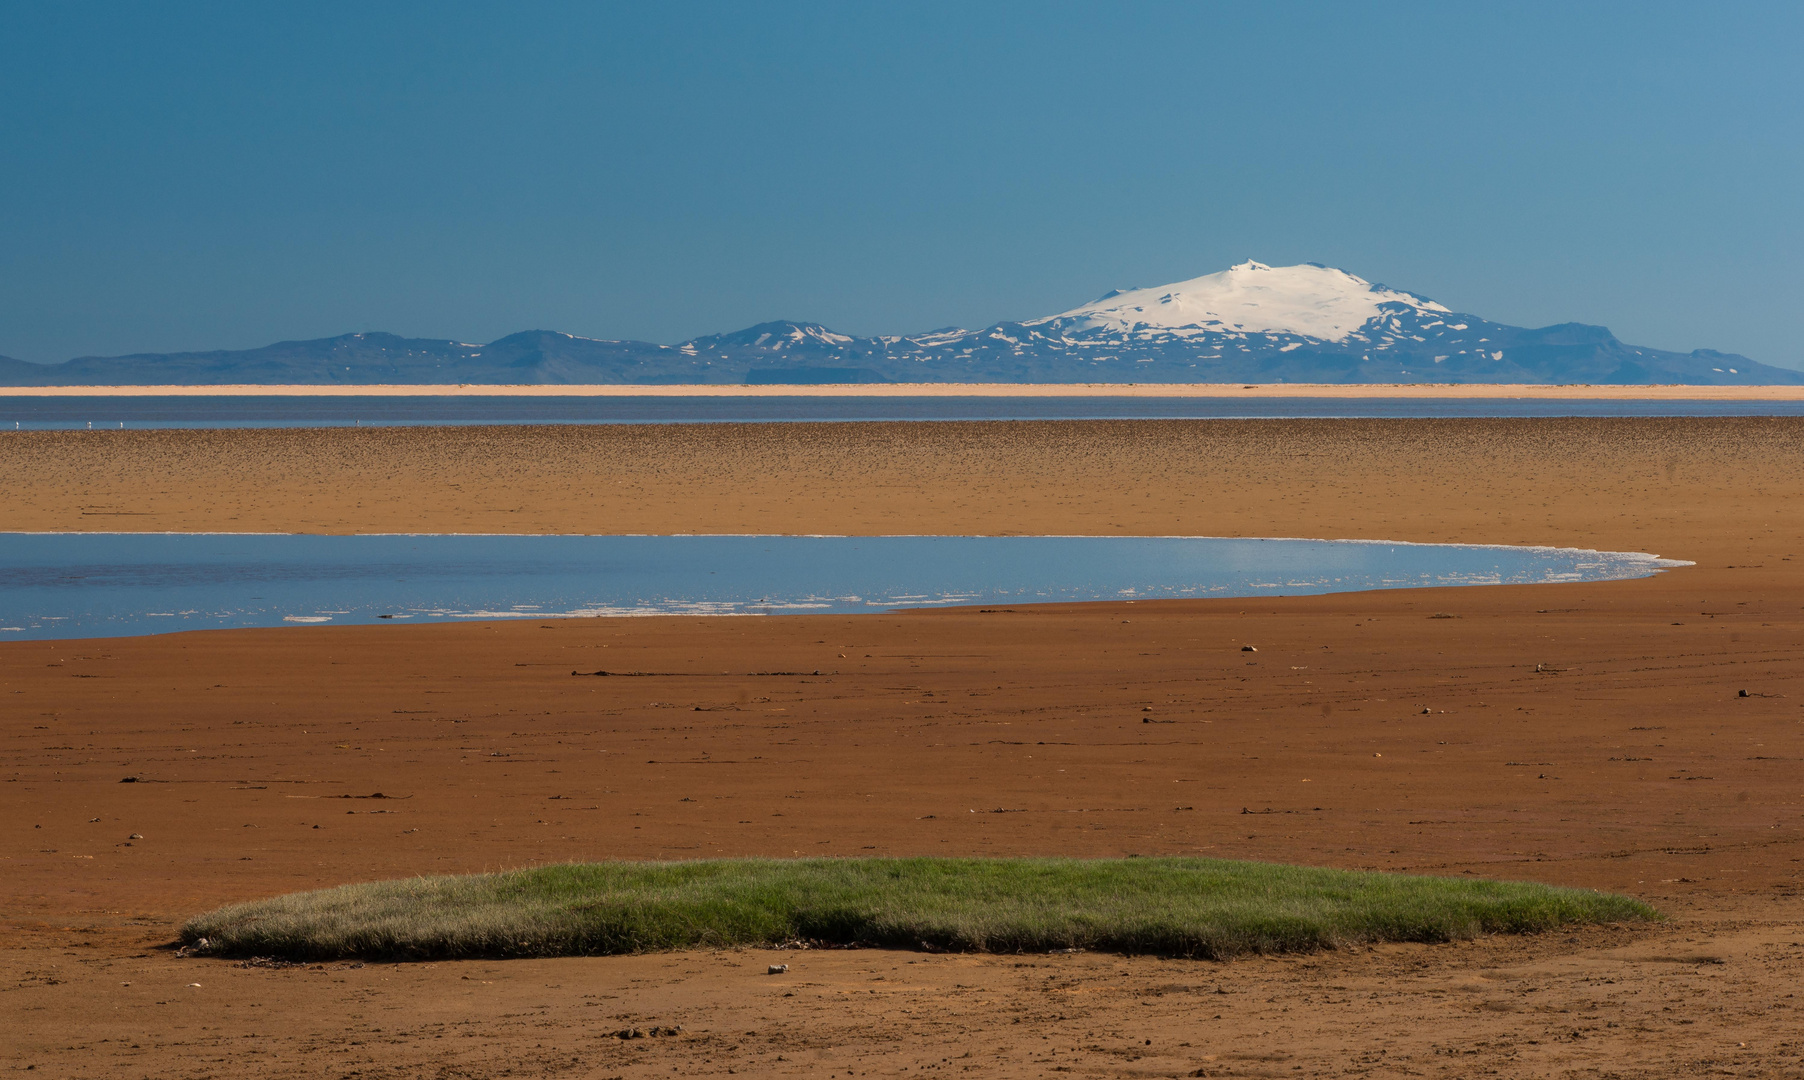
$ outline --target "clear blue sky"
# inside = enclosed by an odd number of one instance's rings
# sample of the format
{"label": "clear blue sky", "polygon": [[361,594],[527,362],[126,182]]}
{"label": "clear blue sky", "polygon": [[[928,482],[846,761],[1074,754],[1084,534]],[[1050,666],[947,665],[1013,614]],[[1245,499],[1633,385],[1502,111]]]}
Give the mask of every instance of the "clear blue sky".
{"label": "clear blue sky", "polygon": [[125,4],[0,0],[0,354],[47,362],[81,354],[240,347],[366,329],[480,342],[528,327],[668,342],[775,318],[813,319],[850,333],[898,333],[1050,314],[1115,288],[1188,278],[1243,260],[1325,262],[1505,323],[1598,322],[1638,345],[1733,350],[1773,364],[1804,363],[1804,3],[1410,4],[321,3]]}

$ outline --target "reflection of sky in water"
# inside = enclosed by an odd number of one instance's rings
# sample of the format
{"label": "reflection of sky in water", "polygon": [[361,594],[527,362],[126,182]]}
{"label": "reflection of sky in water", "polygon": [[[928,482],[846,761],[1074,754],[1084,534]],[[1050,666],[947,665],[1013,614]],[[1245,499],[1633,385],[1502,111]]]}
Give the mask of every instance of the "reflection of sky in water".
{"label": "reflection of sky in water", "polygon": [[11,534],[0,534],[0,639],[112,636],[205,628],[606,615],[844,613],[933,606],[1301,594],[1428,586],[1541,583],[1642,577],[1676,563],[1641,554],[1562,549],[1350,541],[1105,537],[474,536],[462,535],[330,536],[251,534]]}

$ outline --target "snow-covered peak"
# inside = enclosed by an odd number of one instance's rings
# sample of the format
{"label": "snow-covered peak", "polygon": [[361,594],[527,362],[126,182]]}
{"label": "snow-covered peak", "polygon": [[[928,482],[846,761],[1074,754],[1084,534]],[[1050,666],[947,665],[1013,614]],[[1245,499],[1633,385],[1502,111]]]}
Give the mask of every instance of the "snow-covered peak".
{"label": "snow-covered peak", "polygon": [[1328,341],[1342,341],[1379,314],[1381,303],[1402,303],[1420,311],[1444,313],[1449,309],[1419,296],[1377,286],[1344,271],[1315,264],[1273,267],[1249,260],[1221,272],[1167,285],[1113,293],[1094,302],[1028,325],[1069,321],[1072,329],[1136,330],[1192,327],[1234,333],[1298,335]]}

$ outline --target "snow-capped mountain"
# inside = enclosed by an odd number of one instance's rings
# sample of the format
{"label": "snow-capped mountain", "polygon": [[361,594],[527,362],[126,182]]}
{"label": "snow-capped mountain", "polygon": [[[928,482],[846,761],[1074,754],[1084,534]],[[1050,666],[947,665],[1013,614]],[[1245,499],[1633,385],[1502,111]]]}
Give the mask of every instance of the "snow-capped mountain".
{"label": "snow-capped mountain", "polygon": [[998,381],[1045,382],[1560,383],[1790,384],[1804,382],[1804,374],[1706,350],[1678,353],[1627,346],[1603,327],[1572,323],[1531,330],[1460,314],[1419,295],[1373,284],[1348,272],[1313,263],[1275,268],[1249,260],[1222,272],[1164,286],[1117,291],[1058,315],[974,331],[952,330],[895,340],[888,352],[917,364],[936,381],[968,381],[967,370],[990,371]]}
{"label": "snow-capped mountain", "polygon": [[1371,284],[1347,272],[1314,264],[1274,268],[1250,260],[1222,272],[1160,287],[1111,292],[1098,300],[1063,313],[1023,324],[1029,326],[1056,326],[1067,335],[1118,335],[1145,340],[1235,334],[1285,335],[1331,342],[1344,341],[1360,328],[1386,314],[1389,303],[1415,312],[1449,314],[1448,309],[1425,298]]}
{"label": "snow-capped mountain", "polygon": [[1057,315],[974,330],[951,328],[910,336],[855,338],[812,323],[772,322],[669,346],[531,330],[482,345],[371,333],[273,345],[258,350],[81,358],[53,366],[0,358],[0,385],[299,383],[674,384],[893,382],[1095,383],[1526,383],[1743,385],[1804,383],[1804,373],[1707,350],[1679,353],[1628,346],[1603,327],[1572,323],[1531,330],[1494,323],[1317,263],[1275,268],[1249,260],[1221,272],[1163,286],[1120,290]]}

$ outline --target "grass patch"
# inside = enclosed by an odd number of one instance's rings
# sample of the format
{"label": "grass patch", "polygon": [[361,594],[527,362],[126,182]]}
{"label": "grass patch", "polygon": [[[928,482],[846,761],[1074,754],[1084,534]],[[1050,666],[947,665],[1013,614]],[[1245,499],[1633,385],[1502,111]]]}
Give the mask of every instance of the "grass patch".
{"label": "grass patch", "polygon": [[193,919],[181,930],[184,943],[214,955],[267,956],[299,960],[496,958],[618,954],[700,947],[763,946],[795,941],[935,950],[1011,952],[1072,948],[1221,959],[1248,953],[1294,952],[1376,941],[1444,942],[1490,932],[1534,932],[1564,925],[1659,918],[1653,908],[1629,897],[1528,883],[1402,875],[1194,858],[1066,859],[871,858],[566,864],[482,875],[429,877],[351,885],[229,906]]}

